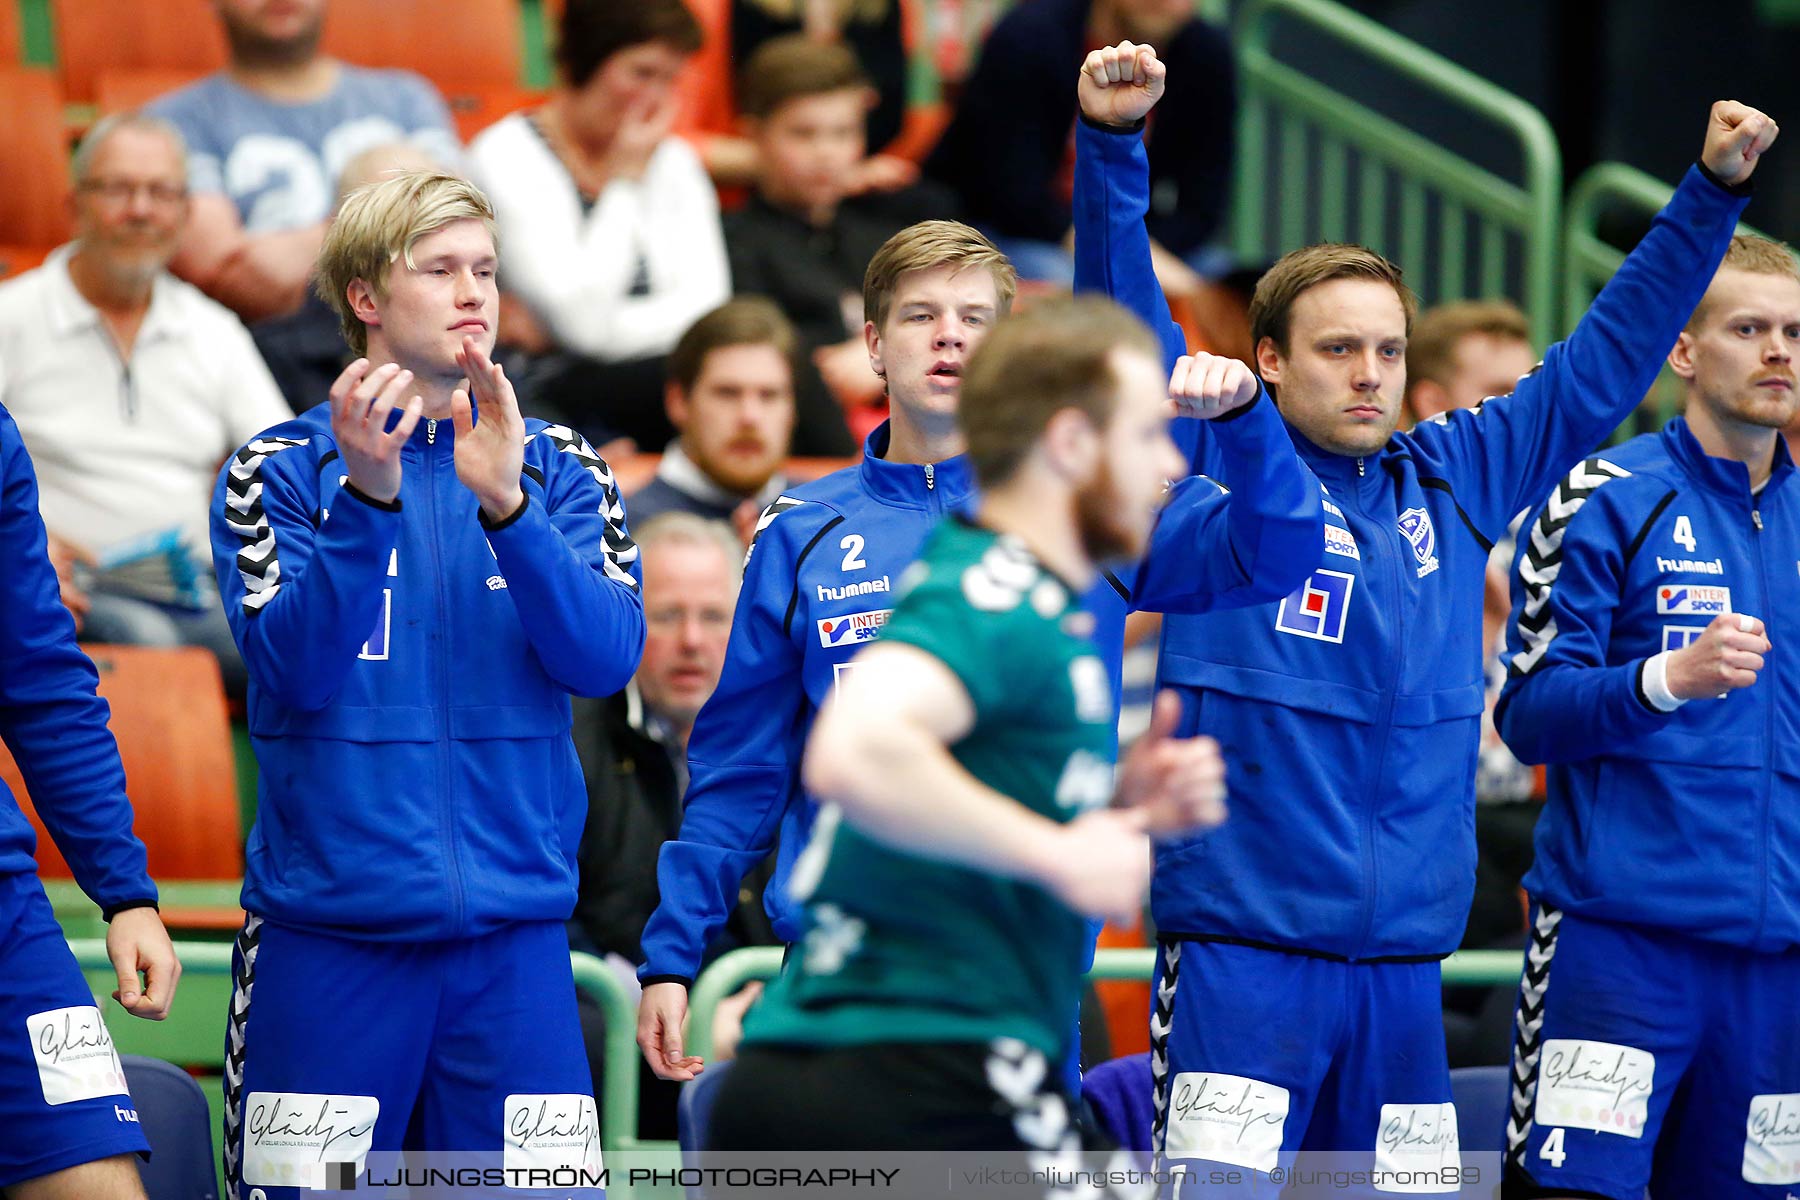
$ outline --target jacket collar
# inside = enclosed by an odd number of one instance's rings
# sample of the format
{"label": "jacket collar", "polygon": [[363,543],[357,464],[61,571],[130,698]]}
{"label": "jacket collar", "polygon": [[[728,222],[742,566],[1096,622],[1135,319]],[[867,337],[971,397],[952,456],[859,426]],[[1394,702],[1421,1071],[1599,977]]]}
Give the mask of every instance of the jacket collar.
{"label": "jacket collar", "polygon": [[[1297,453],[1324,485],[1338,494],[1354,494],[1367,487],[1380,477],[1382,460],[1396,448],[1396,439],[1391,436],[1383,446],[1360,458],[1330,451],[1312,442],[1292,424],[1285,422]],[[1359,461],[1363,465],[1360,475],[1358,468]]]}
{"label": "jacket collar", "polygon": [[[1671,458],[1686,475],[1705,489],[1729,497],[1742,499],[1750,496],[1748,468],[1738,460],[1709,455],[1698,441],[1684,417],[1678,417],[1665,424],[1660,436]],[[1772,472],[1762,494],[1782,485],[1793,472],[1794,464],[1784,437],[1777,433]]]}
{"label": "jacket collar", "polygon": [[974,491],[973,478],[965,455],[959,455],[934,464],[923,465],[890,462],[885,457],[889,447],[890,425],[886,420],[867,437],[859,475],[864,488],[871,497],[895,507],[921,508],[928,506],[932,495],[946,508],[962,504]]}

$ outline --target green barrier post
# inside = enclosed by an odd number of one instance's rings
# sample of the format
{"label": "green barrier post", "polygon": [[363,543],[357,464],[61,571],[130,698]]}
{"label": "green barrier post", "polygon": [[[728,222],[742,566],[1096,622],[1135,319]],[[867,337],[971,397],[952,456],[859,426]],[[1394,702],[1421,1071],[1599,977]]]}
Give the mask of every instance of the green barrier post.
{"label": "green barrier post", "polygon": [[[1528,315],[1537,344],[1548,345],[1557,323],[1555,270],[1561,185],[1560,153],[1546,118],[1524,100],[1332,0],[1247,0],[1236,21],[1242,91],[1233,210],[1236,255],[1246,264],[1266,261],[1316,240],[1356,240],[1400,263],[1431,303],[1506,294],[1515,259],[1520,283],[1514,295]],[[1520,159],[1520,179],[1504,179],[1279,60],[1273,46],[1276,23],[1292,23],[1427,91],[1440,106],[1498,132]]]}

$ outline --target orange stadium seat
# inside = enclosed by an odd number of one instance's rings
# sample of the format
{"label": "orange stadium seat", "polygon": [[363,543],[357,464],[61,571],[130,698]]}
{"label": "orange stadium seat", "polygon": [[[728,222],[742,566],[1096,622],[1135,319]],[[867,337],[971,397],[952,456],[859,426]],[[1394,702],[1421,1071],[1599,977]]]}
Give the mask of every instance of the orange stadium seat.
{"label": "orange stadium seat", "polygon": [[0,196],[0,277],[37,266],[47,252],[70,237],[71,226],[67,203],[69,146],[64,133],[62,97],[55,78],[47,69],[27,67],[0,67],[0,111],[6,112],[9,125],[8,135],[0,139],[0,179],[6,180]]}
{"label": "orange stadium seat", "polygon": [[134,110],[165,94],[176,90],[202,77],[203,72],[175,69],[153,68],[128,68],[104,70],[97,79],[95,98],[100,114],[105,115]]}
{"label": "orange stadium seat", "polygon": [[731,0],[686,0],[702,28],[704,40],[701,50],[691,59],[683,73],[679,86],[683,102],[679,130],[686,136],[701,133],[733,135],[737,134],[731,36]]}
{"label": "orange stadium seat", "polygon": [[[168,649],[94,644],[83,647],[99,667],[99,693],[111,706],[110,728],[118,742],[134,811],[136,832],[147,846],[150,873],[157,879],[236,879],[243,870],[234,756],[224,688],[215,658],[200,648]],[[72,874],[29,803],[23,805],[37,833],[40,874],[47,879],[70,878]],[[23,802],[27,794],[15,761],[0,748],[0,777]]]}
{"label": "orange stadium seat", "polygon": [[210,0],[51,0],[58,59],[66,95],[71,102],[94,102],[102,73],[131,69],[153,69],[197,75],[222,68],[227,63],[227,42]]}
{"label": "orange stadium seat", "polygon": [[488,89],[517,87],[521,77],[521,35],[517,0],[460,0],[448,7],[439,0],[329,0],[323,42],[325,53],[364,66],[402,68],[422,74],[448,95]]}
{"label": "orange stadium seat", "polygon": [[23,53],[22,35],[22,25],[18,9],[18,0],[0,0],[0,67],[11,66],[21,61]]}

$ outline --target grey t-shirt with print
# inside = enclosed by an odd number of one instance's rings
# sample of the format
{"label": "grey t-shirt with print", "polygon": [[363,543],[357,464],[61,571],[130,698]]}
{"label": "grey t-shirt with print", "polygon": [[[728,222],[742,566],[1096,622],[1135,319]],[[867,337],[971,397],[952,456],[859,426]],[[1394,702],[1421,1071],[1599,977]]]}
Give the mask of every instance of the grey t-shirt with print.
{"label": "grey t-shirt with print", "polygon": [[419,147],[449,169],[460,168],[461,152],[445,102],[430,83],[412,72],[345,66],[334,89],[319,100],[297,104],[278,103],[245,88],[219,72],[156,100],[146,110],[175,124],[188,143],[189,187],[197,194],[226,194],[234,203],[247,233],[266,233],[306,226],[327,219],[335,204],[339,176],[348,162],[361,152],[377,145],[406,141]]}

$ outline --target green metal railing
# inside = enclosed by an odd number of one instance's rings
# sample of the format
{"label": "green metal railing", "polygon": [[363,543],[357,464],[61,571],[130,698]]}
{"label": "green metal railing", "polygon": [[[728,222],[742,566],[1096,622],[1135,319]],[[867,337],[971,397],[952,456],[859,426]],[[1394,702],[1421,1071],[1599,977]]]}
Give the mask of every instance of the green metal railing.
{"label": "green metal railing", "polygon": [[[1549,344],[1557,324],[1556,276],[1562,160],[1547,120],[1530,104],[1442,57],[1331,0],[1247,0],[1235,21],[1242,89],[1232,220],[1236,254],[1245,264],[1269,260],[1314,240],[1352,240],[1368,245],[1402,265],[1428,304],[1469,297],[1512,296],[1527,312],[1537,344]],[[1278,59],[1273,46],[1276,25],[1298,24],[1430,94],[1439,107],[1491,127],[1510,142],[1520,164],[1517,179],[1503,178]]]}
{"label": "green metal railing", "polygon": [[[1562,271],[1560,286],[1561,328],[1565,333],[1575,326],[1605,284],[1624,262],[1627,251],[1609,240],[1608,222],[1616,224],[1618,233],[1635,240],[1672,196],[1673,186],[1623,162],[1602,162],[1585,171],[1571,187],[1564,212]],[[1615,435],[1615,439],[1658,429],[1679,411],[1682,387],[1666,363],[1643,404]],[[1738,229],[1746,234],[1760,232],[1741,222]]]}

